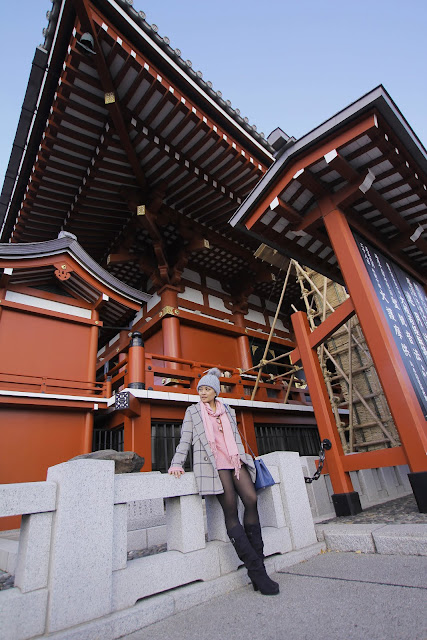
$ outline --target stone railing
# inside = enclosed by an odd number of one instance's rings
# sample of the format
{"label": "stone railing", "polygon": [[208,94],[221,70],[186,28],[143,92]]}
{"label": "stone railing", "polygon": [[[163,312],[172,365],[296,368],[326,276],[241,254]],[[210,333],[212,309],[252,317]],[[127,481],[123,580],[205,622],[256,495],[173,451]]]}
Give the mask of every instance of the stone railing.
{"label": "stone railing", "polygon": [[[72,640],[100,637],[111,640],[226,591],[247,583],[246,571],[238,571],[239,561],[227,537],[221,508],[214,495],[203,500],[196,491],[194,474],[188,472],[180,479],[158,473],[114,474],[114,462],[82,459],[61,464],[49,469],[46,482],[0,485],[0,517],[23,514],[14,587],[0,592],[0,637],[10,640],[25,640],[35,637]],[[289,452],[276,452],[263,456],[277,483],[259,494],[259,509],[269,571],[274,571],[319,551],[299,456]],[[167,552],[128,560],[128,503],[145,501],[165,501]]]}
{"label": "stone railing", "polygon": [[[405,465],[358,470],[349,472],[355,492],[359,493],[360,502],[363,509],[406,495],[412,494],[412,489],[408,477],[409,467]],[[322,474],[318,480],[306,486],[313,518],[316,523],[336,516],[332,500],[333,488],[328,474]],[[305,476],[312,476],[316,470],[318,458],[314,456],[305,456],[300,458],[302,467]]]}

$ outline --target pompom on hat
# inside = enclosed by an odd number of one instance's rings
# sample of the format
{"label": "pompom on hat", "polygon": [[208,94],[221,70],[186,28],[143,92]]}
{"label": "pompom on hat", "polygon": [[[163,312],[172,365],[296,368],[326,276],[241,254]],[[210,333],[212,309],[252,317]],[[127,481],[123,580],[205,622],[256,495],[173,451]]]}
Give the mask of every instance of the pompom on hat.
{"label": "pompom on hat", "polygon": [[220,392],[220,385],[219,378],[222,374],[218,368],[213,368],[208,370],[206,374],[200,379],[197,386],[197,391],[202,386],[207,386],[213,388],[218,396]]}

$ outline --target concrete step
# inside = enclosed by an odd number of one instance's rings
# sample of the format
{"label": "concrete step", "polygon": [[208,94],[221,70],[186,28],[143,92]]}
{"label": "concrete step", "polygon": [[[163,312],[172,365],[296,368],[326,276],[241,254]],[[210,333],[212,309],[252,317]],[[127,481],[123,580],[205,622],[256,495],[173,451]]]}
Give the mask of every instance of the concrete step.
{"label": "concrete step", "polygon": [[397,555],[410,555],[427,556],[427,524],[319,524],[315,527],[318,540],[324,541],[329,550],[350,552],[373,553]]}

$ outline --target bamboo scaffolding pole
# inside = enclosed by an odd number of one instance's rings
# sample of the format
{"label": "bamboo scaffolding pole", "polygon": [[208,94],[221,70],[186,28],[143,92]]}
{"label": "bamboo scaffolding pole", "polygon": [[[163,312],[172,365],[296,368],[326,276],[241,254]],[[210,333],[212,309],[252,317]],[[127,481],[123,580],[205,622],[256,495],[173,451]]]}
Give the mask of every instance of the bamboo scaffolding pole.
{"label": "bamboo scaffolding pole", "polygon": [[[373,365],[371,355],[360,341],[364,339],[360,326],[356,326],[358,337],[352,329],[352,321],[350,320],[336,331],[337,337],[345,332],[348,334],[347,346],[340,349],[340,353],[347,353],[349,368],[349,380],[345,376],[344,371],[340,368],[341,375],[334,378],[344,378],[347,384],[349,397],[348,405],[350,410],[349,417],[349,426],[346,430],[349,434],[349,447],[346,441],[339,414],[338,407],[334,401],[332,382],[324,363],[324,355],[326,348],[325,344],[320,345],[318,352],[320,363],[323,371],[334,412],[338,428],[345,452],[353,452],[355,444],[355,418],[354,413],[356,409],[353,398],[355,388],[353,379],[352,360],[352,344],[356,345],[359,350],[371,364],[366,366],[367,370]],[[322,292],[299,263],[295,263],[302,294],[306,307],[308,319],[313,331],[316,327],[314,318],[321,316],[324,322],[327,308],[334,312],[334,308],[327,299],[327,286],[328,280],[324,276]],[[383,433],[389,437],[391,444],[398,444],[383,425],[389,421],[378,418],[366,403],[360,393],[357,392],[358,399],[373,418]],[[385,402],[380,390],[375,389],[378,393],[377,397],[373,398],[374,403],[379,402],[382,406]],[[315,292],[318,297],[318,307],[314,314],[312,306],[315,301]],[[311,286],[310,290],[306,290],[304,279]],[[332,362],[331,352],[327,352],[329,356]],[[364,369],[366,367],[359,367],[357,371]],[[307,299],[312,296],[311,302]],[[374,383],[372,387],[378,387]],[[295,306],[291,307],[296,311]]]}
{"label": "bamboo scaffolding pole", "polygon": [[354,449],[354,433],[353,426],[354,422],[353,409],[353,382],[352,359],[352,353],[351,330],[350,321],[348,324],[348,350],[349,372],[349,382],[348,384],[349,390],[349,447],[350,453],[352,453]]}
{"label": "bamboo scaffolding pole", "polygon": [[[328,280],[325,275],[324,278],[323,290],[322,307],[322,323],[326,318],[326,311],[327,289],[327,284]],[[323,371],[324,363],[324,345],[322,342],[320,349],[320,365]]]}
{"label": "bamboo scaffolding pole", "polygon": [[337,427],[344,453],[348,453],[348,446],[340,416],[339,409],[335,400],[334,401],[335,396],[332,387],[329,372],[326,372],[326,375],[324,375],[326,385],[330,399],[333,413],[334,415]]}
{"label": "bamboo scaffolding pole", "polygon": [[[299,268],[298,281],[301,288],[302,297],[304,301],[311,330],[316,328],[314,321],[315,316],[322,315],[323,321],[326,317],[327,290],[327,278],[324,276],[324,290],[323,295],[313,282],[309,278],[308,274],[296,263]],[[329,397],[337,428],[340,438],[344,453],[348,453],[348,447],[346,438],[343,429],[338,407],[334,399],[335,398],[332,387],[330,375],[324,363],[324,344],[322,343],[318,350],[319,359]],[[315,314],[312,306],[314,303],[314,295],[310,302],[307,297],[317,292],[323,302],[322,312]],[[305,278],[309,279],[313,288],[308,292],[303,284]],[[296,311],[295,307],[292,304],[292,308]]]}
{"label": "bamboo scaffolding pole", "polygon": [[[385,428],[382,422],[374,413],[358,390],[354,389],[355,394],[376,423],[393,445],[396,447],[397,443],[393,437]],[[326,347],[325,348],[325,352],[327,356],[341,374],[348,386],[349,380],[347,376],[336,360],[335,360]]]}
{"label": "bamboo scaffolding pole", "polygon": [[276,376],[271,376],[271,381],[272,381],[285,378],[286,376],[290,376],[295,375],[296,372],[302,369],[302,367],[295,366],[292,370],[281,374],[277,374]]}
{"label": "bamboo scaffolding pole", "polygon": [[294,375],[296,374],[292,373],[286,393],[284,401],[284,404],[287,404],[289,397],[291,389],[293,383]]}
{"label": "bamboo scaffolding pole", "polygon": [[[277,361],[278,360],[287,356],[289,356],[292,351],[288,352],[280,355],[270,360],[266,361],[261,360],[258,364],[248,369],[240,371],[240,375],[242,375],[254,370],[272,363]],[[284,364],[280,364],[280,366],[294,367],[292,366],[294,365]]]}
{"label": "bamboo scaffolding pole", "polygon": [[[264,354],[261,362],[265,361],[271,341],[275,327],[281,307],[286,289],[288,281],[292,266],[293,261],[290,261],[288,267],[280,298],[278,304],[269,335],[264,352]],[[262,366],[258,372],[257,378],[251,397],[251,401],[253,401],[258,388],[260,379],[262,374]]]}
{"label": "bamboo scaffolding pole", "polygon": [[[319,289],[311,279],[306,271],[295,261],[293,261],[297,270],[299,270],[302,276],[305,277],[313,288],[314,291],[321,297],[322,295]],[[353,338],[356,343],[359,347],[365,354],[368,358],[372,359],[369,353],[355,338]],[[334,307],[326,300],[326,304],[331,311],[334,312]],[[293,311],[297,311],[297,310],[292,304]],[[347,328],[347,323],[343,325],[343,328]]]}

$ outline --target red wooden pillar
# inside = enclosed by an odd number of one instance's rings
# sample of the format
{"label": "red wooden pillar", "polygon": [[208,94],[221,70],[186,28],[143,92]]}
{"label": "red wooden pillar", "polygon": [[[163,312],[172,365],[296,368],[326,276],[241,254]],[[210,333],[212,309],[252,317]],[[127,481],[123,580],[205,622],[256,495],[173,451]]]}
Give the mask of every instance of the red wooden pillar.
{"label": "red wooden pillar", "polygon": [[[241,369],[244,370],[250,369],[253,366],[249,340],[247,335],[242,335],[237,338],[238,354]],[[245,328],[244,316],[242,312],[235,311],[233,314],[234,324],[239,327]]]}
{"label": "red wooden pillar", "polygon": [[133,332],[129,347],[128,356],[128,384],[129,388],[140,389],[145,389],[145,348],[141,333],[137,331]]}
{"label": "red wooden pillar", "polygon": [[404,449],[412,472],[427,471],[427,424],[407,373],[398,351],[358,248],[344,214],[335,209],[325,217],[324,221],[357,315],[368,345]]}
{"label": "red wooden pillar", "polygon": [[124,449],[127,451],[133,451],[145,459],[142,471],[152,471],[151,438],[151,407],[149,402],[140,402],[138,409],[140,415],[135,415],[135,412],[124,416]]}
{"label": "red wooden pillar", "polygon": [[[178,289],[170,286],[165,286],[160,292],[162,304],[162,330],[164,355],[178,358],[182,358],[180,328],[180,321],[176,313],[178,306]],[[181,365],[176,363],[170,363],[171,368],[180,368]]]}
{"label": "red wooden pillar", "polygon": [[343,213],[337,209],[324,216],[324,222],[337,258],[357,315],[370,351],[411,470],[409,477],[420,512],[427,512],[427,424],[407,373],[395,343],[348,223]]}
{"label": "red wooden pillar", "polygon": [[358,513],[362,510],[358,493],[353,491],[352,483],[348,472],[344,471],[342,461],[344,454],[338,433],[329,398],[318,358],[316,349],[311,348],[309,338],[311,333],[306,314],[298,311],[291,316],[292,322],[304,372],[308,385],[320,436],[322,440],[326,438],[332,442],[332,448],[328,453],[328,468],[334,492],[332,498],[337,515],[346,515]]}
{"label": "red wooden pillar", "polygon": [[90,335],[88,355],[88,361],[87,378],[88,382],[94,383],[96,379],[96,366],[98,346],[99,330],[99,313],[95,309],[92,313],[92,318],[96,323],[90,330]]}
{"label": "red wooden pillar", "polygon": [[85,419],[82,450],[82,454],[89,453],[92,451],[93,429],[93,413],[87,411]]}
{"label": "red wooden pillar", "polygon": [[249,453],[251,453],[248,449],[248,445],[252,450],[255,455],[258,455],[258,450],[255,431],[253,415],[251,411],[243,411],[243,409],[240,413],[240,418],[239,423],[240,431],[244,438],[247,442],[242,439],[245,450]]}

